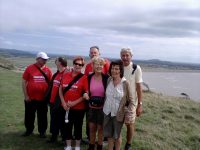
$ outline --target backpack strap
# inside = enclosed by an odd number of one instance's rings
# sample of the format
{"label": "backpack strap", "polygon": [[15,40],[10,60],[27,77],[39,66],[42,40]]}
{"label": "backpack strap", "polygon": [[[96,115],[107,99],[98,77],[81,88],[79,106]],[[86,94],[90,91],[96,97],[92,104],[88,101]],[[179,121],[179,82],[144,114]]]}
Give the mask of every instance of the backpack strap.
{"label": "backpack strap", "polygon": [[133,71],[132,69],[132,76],[137,68],[137,65],[133,63],[132,66]]}
{"label": "backpack strap", "polygon": [[51,96],[53,85],[53,81],[59,72],[58,70],[55,74],[54,72],[54,75],[53,75],[48,87],[48,89],[47,89],[45,94],[44,99],[47,103],[49,103]]}
{"label": "backpack strap", "polygon": [[84,74],[80,73],[67,85],[69,86],[65,87],[65,89],[63,91],[63,95],[70,89],[72,85],[80,79],[83,75]]}
{"label": "backpack strap", "polygon": [[41,72],[44,77],[46,82],[48,83],[46,84],[49,84],[49,80],[47,76],[41,69],[42,68],[40,68],[35,64],[34,64],[37,69]]}
{"label": "backpack strap", "polygon": [[53,74],[51,81],[53,81],[59,72],[57,69],[56,73]]}
{"label": "backpack strap", "polygon": [[51,92],[53,86],[53,82],[59,72],[57,69],[57,72],[53,74],[52,78],[49,83],[49,86]]}

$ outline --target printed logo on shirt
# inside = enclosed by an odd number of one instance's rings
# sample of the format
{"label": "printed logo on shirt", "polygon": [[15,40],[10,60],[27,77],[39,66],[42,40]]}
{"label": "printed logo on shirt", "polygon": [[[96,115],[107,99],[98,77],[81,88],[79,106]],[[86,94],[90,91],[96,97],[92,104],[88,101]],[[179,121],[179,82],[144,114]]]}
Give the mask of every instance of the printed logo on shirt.
{"label": "printed logo on shirt", "polygon": [[33,76],[34,83],[35,82],[44,82],[45,80],[44,76]]}
{"label": "printed logo on shirt", "polygon": [[58,80],[54,80],[53,83],[54,86],[59,87],[60,83],[60,81]]}

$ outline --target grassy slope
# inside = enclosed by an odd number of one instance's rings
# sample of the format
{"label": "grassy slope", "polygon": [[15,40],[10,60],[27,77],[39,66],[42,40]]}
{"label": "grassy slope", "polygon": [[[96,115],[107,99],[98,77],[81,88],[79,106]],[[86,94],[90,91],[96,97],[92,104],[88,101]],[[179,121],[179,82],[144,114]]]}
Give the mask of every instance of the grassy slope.
{"label": "grassy slope", "polygon": [[[133,141],[133,149],[143,149],[162,150],[186,149],[191,149],[195,150],[200,149],[200,103],[195,102],[179,98],[163,96],[161,94],[149,93],[144,93],[144,104],[143,106],[144,112],[142,116],[136,120],[136,130],[135,137]],[[37,129],[35,129],[35,133],[33,136],[26,138],[20,136],[24,130],[23,120],[24,116],[24,112],[23,97],[21,87],[21,74],[6,70],[0,68],[0,136],[0,149],[16,149],[20,150],[33,149],[63,149],[62,145],[58,143],[53,145],[47,144],[45,139],[40,139],[37,134]],[[125,128],[123,128],[123,143],[124,145]],[[84,145],[81,149],[87,149]]]}

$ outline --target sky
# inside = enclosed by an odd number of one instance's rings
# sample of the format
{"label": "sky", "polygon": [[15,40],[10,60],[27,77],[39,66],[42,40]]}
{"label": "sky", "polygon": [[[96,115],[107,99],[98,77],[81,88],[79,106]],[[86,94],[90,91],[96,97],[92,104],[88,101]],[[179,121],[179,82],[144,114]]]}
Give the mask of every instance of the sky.
{"label": "sky", "polygon": [[102,57],[107,57],[120,58],[120,52],[121,48],[128,47],[133,50],[133,59],[144,59],[142,60],[156,59],[179,62],[200,63],[200,0],[98,0],[28,0],[0,0],[0,48],[16,49],[28,51],[43,51],[49,53],[69,55],[77,55],[88,56],[90,47],[95,45],[99,46]]}

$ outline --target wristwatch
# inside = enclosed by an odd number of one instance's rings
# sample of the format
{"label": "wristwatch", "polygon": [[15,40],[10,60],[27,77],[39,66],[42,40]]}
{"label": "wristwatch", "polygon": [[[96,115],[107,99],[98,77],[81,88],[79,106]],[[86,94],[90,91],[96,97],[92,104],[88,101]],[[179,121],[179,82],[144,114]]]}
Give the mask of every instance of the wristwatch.
{"label": "wristwatch", "polygon": [[138,102],[138,105],[142,105],[142,102]]}

